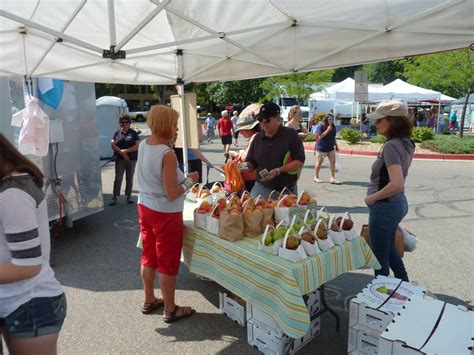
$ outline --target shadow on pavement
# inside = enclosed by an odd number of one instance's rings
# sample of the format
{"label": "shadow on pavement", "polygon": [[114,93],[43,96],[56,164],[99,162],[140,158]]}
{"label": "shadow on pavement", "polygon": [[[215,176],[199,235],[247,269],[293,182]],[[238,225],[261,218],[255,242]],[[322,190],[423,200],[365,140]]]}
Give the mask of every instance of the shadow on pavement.
{"label": "shadow on pavement", "polygon": [[472,300],[462,300],[458,298],[449,295],[437,293],[433,294],[440,300],[457,306],[460,305],[469,308],[474,311],[474,305]]}

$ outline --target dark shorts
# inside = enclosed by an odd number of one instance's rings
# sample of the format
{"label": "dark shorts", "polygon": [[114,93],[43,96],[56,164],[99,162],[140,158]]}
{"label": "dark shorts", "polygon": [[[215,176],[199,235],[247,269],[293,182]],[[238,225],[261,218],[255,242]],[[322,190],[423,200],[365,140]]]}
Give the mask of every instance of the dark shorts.
{"label": "dark shorts", "polygon": [[224,136],[221,136],[221,141],[223,145],[232,144],[232,135],[228,135]]}
{"label": "dark shorts", "polygon": [[234,131],[233,138],[236,139],[237,139],[239,135],[240,131],[236,131],[235,133]]}
{"label": "dark shorts", "polygon": [[22,305],[5,318],[0,318],[0,327],[3,327],[6,335],[11,339],[27,339],[57,333],[61,330],[67,311],[67,304],[65,294],[54,297],[46,297],[34,298],[28,302]]}

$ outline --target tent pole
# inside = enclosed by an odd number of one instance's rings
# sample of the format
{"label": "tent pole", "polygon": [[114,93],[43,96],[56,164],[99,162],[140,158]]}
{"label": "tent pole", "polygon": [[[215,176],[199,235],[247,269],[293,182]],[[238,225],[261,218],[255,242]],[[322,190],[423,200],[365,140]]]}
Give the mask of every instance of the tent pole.
{"label": "tent pole", "polygon": [[176,88],[180,97],[180,107],[181,113],[180,122],[180,126],[179,128],[182,134],[182,139],[183,161],[183,169],[185,174],[189,173],[188,172],[188,165],[187,142],[186,140],[187,136],[187,129],[186,124],[187,120],[186,113],[185,102],[183,74],[184,74],[183,55],[183,50],[179,48],[176,52],[177,62],[177,71],[178,75]]}
{"label": "tent pole", "polygon": [[437,135],[439,132],[439,119],[441,112],[441,98],[438,102],[438,113],[436,119],[436,127],[435,131]]}
{"label": "tent pole", "polygon": [[183,165],[184,173],[187,174],[188,172],[188,163],[187,144],[186,140],[187,134],[187,128],[185,124],[187,120],[185,107],[184,94],[184,82],[179,82],[176,87],[180,98],[180,105],[181,117],[179,118],[180,124],[179,128],[182,134],[182,139],[183,161]]}

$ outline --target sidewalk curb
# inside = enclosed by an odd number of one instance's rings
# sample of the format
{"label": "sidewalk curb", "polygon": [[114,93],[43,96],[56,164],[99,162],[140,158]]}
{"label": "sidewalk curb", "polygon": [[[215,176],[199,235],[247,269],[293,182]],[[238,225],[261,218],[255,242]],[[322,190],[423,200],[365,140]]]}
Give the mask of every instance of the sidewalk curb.
{"label": "sidewalk curb", "polygon": [[[414,153],[414,159],[433,160],[474,160],[474,154],[458,154],[424,153]],[[379,155],[377,151],[362,151],[356,150],[340,149],[339,153],[343,155],[364,156],[375,156]],[[310,143],[306,143],[304,146],[305,151],[314,152],[314,144]]]}

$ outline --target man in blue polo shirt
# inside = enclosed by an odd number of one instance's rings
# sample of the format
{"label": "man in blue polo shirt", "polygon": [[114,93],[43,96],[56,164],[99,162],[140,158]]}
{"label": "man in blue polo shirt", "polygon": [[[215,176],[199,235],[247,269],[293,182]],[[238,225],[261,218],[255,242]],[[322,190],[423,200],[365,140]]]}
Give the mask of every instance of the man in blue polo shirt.
{"label": "man in blue polo shirt", "polygon": [[286,127],[280,124],[280,107],[274,103],[270,102],[265,104],[261,107],[257,118],[260,123],[262,131],[257,133],[250,146],[248,152],[246,159],[250,171],[257,170],[257,177],[256,182],[251,192],[252,198],[262,194],[266,199],[272,190],[280,191],[287,186],[292,193],[297,194],[297,182],[300,171],[304,164],[305,158],[305,154],[303,144],[296,131],[292,128]]}

